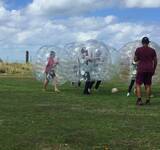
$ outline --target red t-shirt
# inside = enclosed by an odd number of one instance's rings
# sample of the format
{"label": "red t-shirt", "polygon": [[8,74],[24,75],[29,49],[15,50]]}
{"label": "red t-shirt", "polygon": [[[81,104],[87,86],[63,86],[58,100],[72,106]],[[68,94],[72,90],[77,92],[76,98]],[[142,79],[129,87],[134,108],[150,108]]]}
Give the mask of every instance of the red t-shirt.
{"label": "red t-shirt", "polygon": [[155,57],[157,57],[156,54],[155,50],[154,49],[149,47],[143,47],[145,46],[141,47],[140,47],[136,49],[135,56],[136,56],[138,60],[137,71],[140,72],[149,72],[153,73],[155,71],[154,68],[154,62],[153,62]]}

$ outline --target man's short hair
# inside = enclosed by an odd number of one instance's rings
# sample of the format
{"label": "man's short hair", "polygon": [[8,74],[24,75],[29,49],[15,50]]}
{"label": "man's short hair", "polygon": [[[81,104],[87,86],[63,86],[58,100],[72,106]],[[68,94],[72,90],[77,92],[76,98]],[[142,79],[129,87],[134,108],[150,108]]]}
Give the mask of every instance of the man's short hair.
{"label": "man's short hair", "polygon": [[142,40],[142,44],[149,44],[150,42],[148,37],[143,37]]}

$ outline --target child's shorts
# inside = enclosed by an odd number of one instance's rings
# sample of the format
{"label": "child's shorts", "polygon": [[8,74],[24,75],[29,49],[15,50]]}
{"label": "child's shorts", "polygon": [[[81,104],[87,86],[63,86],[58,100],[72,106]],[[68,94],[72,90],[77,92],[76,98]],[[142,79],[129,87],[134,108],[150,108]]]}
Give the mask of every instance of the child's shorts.
{"label": "child's shorts", "polygon": [[46,74],[46,80],[49,80],[47,81],[53,80],[56,76],[55,72],[56,71],[52,70]]}

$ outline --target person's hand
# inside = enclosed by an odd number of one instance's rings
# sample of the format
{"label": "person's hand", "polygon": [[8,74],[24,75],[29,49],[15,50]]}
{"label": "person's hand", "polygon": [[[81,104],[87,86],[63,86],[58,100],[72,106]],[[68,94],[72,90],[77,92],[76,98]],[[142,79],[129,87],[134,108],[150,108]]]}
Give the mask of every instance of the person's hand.
{"label": "person's hand", "polygon": [[56,65],[60,63],[59,62],[58,57],[56,60],[55,58],[55,63]]}

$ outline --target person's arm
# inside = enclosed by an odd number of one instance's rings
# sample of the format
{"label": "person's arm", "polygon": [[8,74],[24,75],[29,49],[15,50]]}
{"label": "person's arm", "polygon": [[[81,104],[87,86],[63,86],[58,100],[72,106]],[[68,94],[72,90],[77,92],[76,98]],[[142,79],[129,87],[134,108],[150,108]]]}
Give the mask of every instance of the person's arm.
{"label": "person's arm", "polygon": [[57,59],[55,58],[54,58],[52,67],[55,68],[59,63],[58,57]]}
{"label": "person's arm", "polygon": [[82,67],[81,69],[82,65],[80,59],[78,57],[78,79],[80,83],[81,73],[81,71]]}
{"label": "person's arm", "polygon": [[153,74],[154,76],[155,72],[157,65],[157,55],[155,51],[154,50],[153,61],[153,67],[154,69]]}
{"label": "person's arm", "polygon": [[153,63],[154,67],[154,72],[156,70],[157,64],[157,57],[154,57]]}
{"label": "person's arm", "polygon": [[139,61],[138,57],[138,53],[137,49],[136,49],[134,57],[134,61],[137,62]]}
{"label": "person's arm", "polygon": [[93,60],[93,56],[91,52],[88,52],[88,55],[86,57],[87,62],[91,62]]}
{"label": "person's arm", "polygon": [[59,58],[58,58],[56,59],[55,59],[57,66],[59,63]]}
{"label": "person's arm", "polygon": [[47,63],[45,67],[45,72],[47,73],[49,70],[50,59],[48,57]]}
{"label": "person's arm", "polygon": [[137,62],[138,60],[137,56],[135,54],[134,59],[134,61]]}
{"label": "person's arm", "polygon": [[48,67],[50,62],[50,58],[47,58],[46,69]]}

